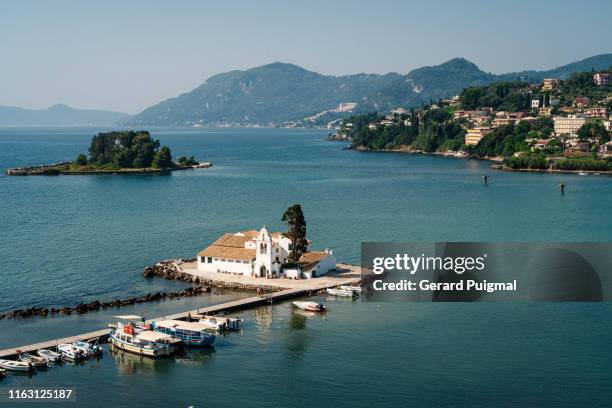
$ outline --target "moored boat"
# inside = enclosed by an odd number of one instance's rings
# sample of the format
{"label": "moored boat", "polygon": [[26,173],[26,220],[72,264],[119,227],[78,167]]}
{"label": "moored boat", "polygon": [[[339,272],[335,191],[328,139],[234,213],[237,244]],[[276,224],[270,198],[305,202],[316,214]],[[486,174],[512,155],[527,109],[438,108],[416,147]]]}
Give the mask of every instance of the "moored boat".
{"label": "moored boat", "polygon": [[47,367],[49,363],[48,360],[42,357],[30,355],[29,353],[25,352],[20,352],[18,356],[19,361],[31,364],[33,367],[38,368]]}
{"label": "moored boat", "polygon": [[354,291],[350,290],[337,289],[333,288],[329,288],[326,290],[328,294],[335,296],[342,297],[354,297],[359,295]]}
{"label": "moored boat", "polygon": [[215,340],[215,336],[207,331],[212,326],[198,322],[190,322],[178,320],[163,320],[161,321],[155,321],[151,323],[151,327],[154,331],[168,335],[181,340],[185,345],[201,347],[206,346],[212,346]]}
{"label": "moored boat", "polygon": [[41,349],[37,350],[38,357],[39,356],[46,359],[47,361],[52,362],[56,362],[60,360],[61,360],[61,354],[52,351],[47,349]]}
{"label": "moored boat", "polygon": [[101,347],[97,344],[92,344],[88,342],[80,341],[76,341],[78,342],[73,342],[73,346],[79,350],[80,350],[87,356],[99,356],[102,352],[102,351]]}
{"label": "moored boat", "polygon": [[73,344],[64,343],[58,345],[57,348],[62,357],[66,359],[75,361],[80,360],[87,358],[87,355],[80,349],[75,347]]}
{"label": "moored boat", "polygon": [[348,291],[352,291],[357,293],[361,293],[362,291],[361,287],[359,286],[342,285],[341,284],[340,289]]}
{"label": "moored boat", "polygon": [[126,324],[119,322],[116,329],[113,330],[110,335],[110,341],[115,348],[143,356],[155,358],[170,355],[180,346],[181,341],[166,334],[150,330],[146,330],[131,323]]}
{"label": "moored boat", "polygon": [[321,303],[306,301],[295,301],[291,303],[297,307],[303,310],[313,312],[323,312],[327,310],[326,306]]}
{"label": "moored boat", "polygon": [[6,369],[0,368],[0,378],[2,378],[6,376]]}
{"label": "moored boat", "polygon": [[0,359],[0,367],[8,371],[23,372],[30,372],[34,370],[34,367],[29,363],[21,361],[9,360],[4,359]]}
{"label": "moored boat", "polygon": [[235,317],[209,316],[204,315],[200,317],[199,322],[210,330],[219,331],[238,330],[240,329],[240,325],[243,321],[243,319]]}

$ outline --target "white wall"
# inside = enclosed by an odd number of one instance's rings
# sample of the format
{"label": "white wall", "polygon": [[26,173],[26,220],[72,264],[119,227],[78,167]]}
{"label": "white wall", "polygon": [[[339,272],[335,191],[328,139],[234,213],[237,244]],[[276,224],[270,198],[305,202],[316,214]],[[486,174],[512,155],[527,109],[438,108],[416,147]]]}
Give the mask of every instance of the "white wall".
{"label": "white wall", "polygon": [[[213,258],[213,263],[202,262],[202,257],[198,256],[198,260],[197,267],[198,271],[207,272],[222,272],[239,273],[245,275],[250,276],[252,271],[251,261],[245,261],[248,263],[244,263],[244,261],[240,261],[234,262],[230,260],[223,262],[218,258]],[[214,261],[214,259],[219,259],[218,261]]]}
{"label": "white wall", "polygon": [[313,269],[308,271],[304,271],[305,278],[312,278],[313,271],[316,271],[315,278],[326,274],[330,271],[336,269],[336,258],[332,255],[328,255],[320,261]]}

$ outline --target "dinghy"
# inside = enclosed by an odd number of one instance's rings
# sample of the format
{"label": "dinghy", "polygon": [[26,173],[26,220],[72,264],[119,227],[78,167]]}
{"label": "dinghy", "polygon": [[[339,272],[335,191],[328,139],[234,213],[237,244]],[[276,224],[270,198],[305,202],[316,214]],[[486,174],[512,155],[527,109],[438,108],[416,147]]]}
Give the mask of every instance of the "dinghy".
{"label": "dinghy", "polygon": [[312,302],[306,301],[296,301],[291,303],[295,306],[303,310],[313,312],[323,312],[327,310],[326,306],[321,303]]}
{"label": "dinghy", "polygon": [[359,295],[354,291],[350,290],[337,289],[331,288],[326,289],[327,293],[333,296],[344,297],[354,297]]}
{"label": "dinghy", "polygon": [[12,360],[0,359],[0,368],[10,371],[23,372],[30,372],[34,370],[34,367],[30,364],[26,362]]}
{"label": "dinghy", "polygon": [[52,351],[47,349],[39,349],[37,352],[38,356],[39,356],[46,359],[47,361],[52,362],[56,362],[60,360],[61,360],[61,354]]}
{"label": "dinghy", "polygon": [[37,368],[46,367],[48,366],[48,362],[45,358],[37,356],[33,356],[26,352],[21,352],[18,357],[19,361],[31,364],[33,367]]}
{"label": "dinghy", "polygon": [[341,284],[340,289],[348,291],[352,291],[357,293],[361,293],[362,291],[361,287],[359,286],[342,285]]}
{"label": "dinghy", "polygon": [[86,355],[83,351],[77,348],[71,344],[64,343],[57,346],[58,351],[62,356],[64,358],[75,361],[85,359]]}
{"label": "dinghy", "polygon": [[96,344],[93,345],[87,342],[81,341],[76,341],[78,342],[73,342],[73,346],[77,349],[82,351],[86,356],[97,356],[101,354],[102,353],[102,349]]}

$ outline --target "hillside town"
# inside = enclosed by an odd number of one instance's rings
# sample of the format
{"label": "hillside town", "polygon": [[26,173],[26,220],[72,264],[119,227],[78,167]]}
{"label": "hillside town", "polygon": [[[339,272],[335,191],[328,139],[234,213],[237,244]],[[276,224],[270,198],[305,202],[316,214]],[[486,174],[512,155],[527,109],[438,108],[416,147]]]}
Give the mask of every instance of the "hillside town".
{"label": "hillside town", "polygon": [[590,170],[612,170],[612,143],[610,139],[612,131],[612,89],[609,72],[574,73],[569,79],[547,78],[540,83],[498,83],[480,87],[465,88],[460,94],[417,109],[396,108],[384,115],[374,113],[352,117],[344,120],[337,133],[329,135],[329,140],[351,142],[351,149],[379,151],[399,151],[442,154],[460,157],[474,157],[505,161],[509,167],[538,169],[572,167]]}

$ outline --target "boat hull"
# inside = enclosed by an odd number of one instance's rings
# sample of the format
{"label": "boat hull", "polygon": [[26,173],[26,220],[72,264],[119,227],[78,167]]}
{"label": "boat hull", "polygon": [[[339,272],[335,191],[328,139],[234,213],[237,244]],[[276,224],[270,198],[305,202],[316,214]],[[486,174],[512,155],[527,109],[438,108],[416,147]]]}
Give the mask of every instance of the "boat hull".
{"label": "boat hull", "polygon": [[56,362],[60,360],[61,359],[61,355],[57,353],[51,352],[47,350],[38,350],[37,352],[38,356],[39,356],[46,359],[47,361],[52,362]]}
{"label": "boat hull", "polygon": [[111,336],[110,340],[113,346],[118,349],[138,355],[143,356],[154,358],[166,356],[171,354],[169,347],[165,347],[152,349],[148,348],[140,347],[136,345],[128,343]]}
{"label": "boat hull", "polygon": [[34,370],[34,367],[25,363],[21,364],[21,362],[17,362],[8,360],[4,360],[0,361],[0,368],[4,369],[8,371],[21,372],[29,372]]}

